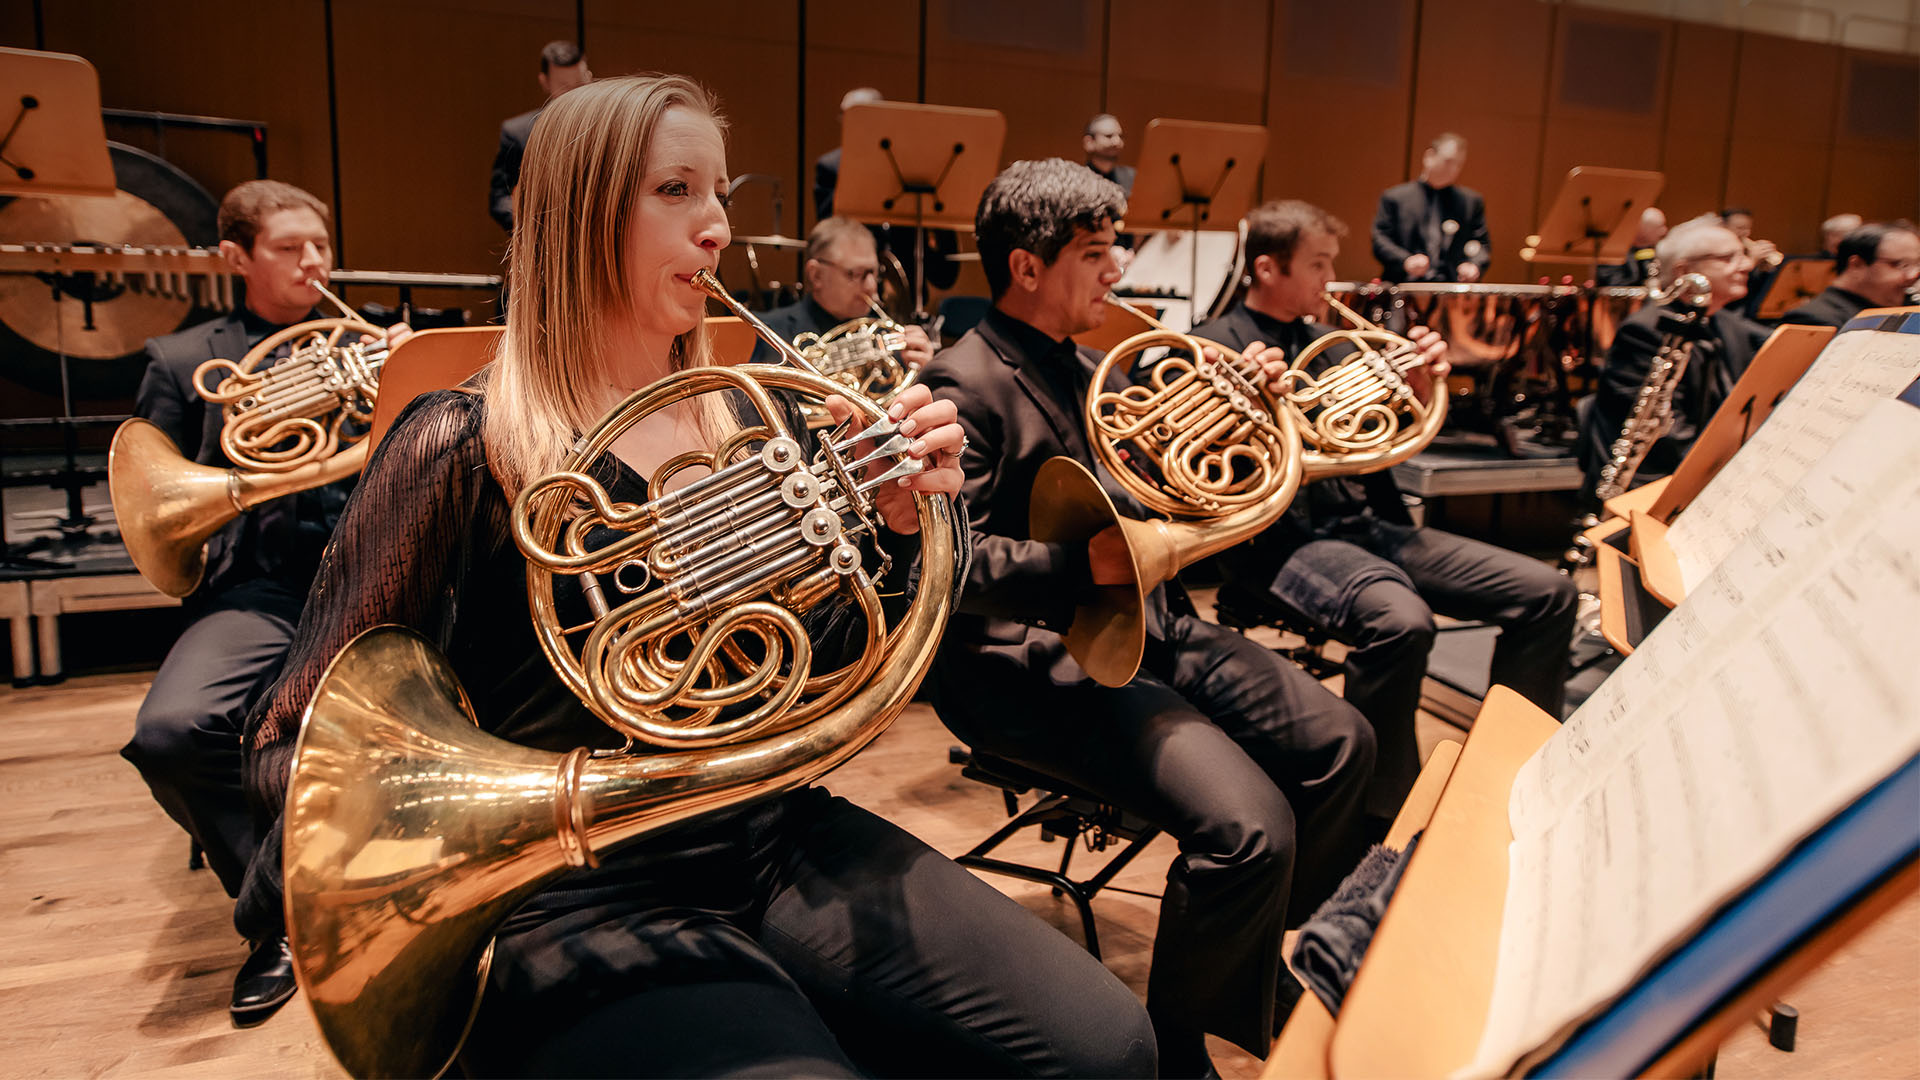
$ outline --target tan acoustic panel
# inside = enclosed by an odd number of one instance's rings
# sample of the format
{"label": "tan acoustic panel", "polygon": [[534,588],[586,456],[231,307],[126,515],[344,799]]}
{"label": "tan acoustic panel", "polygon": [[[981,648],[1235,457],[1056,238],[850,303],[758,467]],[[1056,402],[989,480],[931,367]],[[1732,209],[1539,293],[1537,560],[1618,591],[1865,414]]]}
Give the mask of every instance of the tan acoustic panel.
{"label": "tan acoustic panel", "polygon": [[1740,35],[1731,29],[1683,22],[1673,25],[1674,44],[1669,97],[1666,107],[1660,167],[1668,176],[1668,184],[1660,199],[1670,221],[1675,223],[1698,214],[1715,210],[1724,205],[1728,140],[1733,110],[1734,85]]}
{"label": "tan acoustic panel", "polygon": [[1470,154],[1460,183],[1484,194],[1492,257],[1486,280],[1500,282],[1531,281],[1532,269],[1517,255],[1525,236],[1532,232],[1539,213],[1540,142],[1552,43],[1552,18],[1559,8],[1525,0],[1425,0],[1421,7],[1419,54],[1411,131],[1412,160],[1407,176],[1417,175],[1419,155],[1433,136],[1446,130],[1466,137]]}
{"label": "tan acoustic panel", "polygon": [[1774,241],[1787,251],[1817,250],[1819,222],[1826,216],[1823,195],[1833,141],[1834,106],[1840,55],[1839,47],[1744,32],[1741,36],[1725,197],[1727,203],[1754,211],[1756,236]]}
{"label": "tan acoustic panel", "polygon": [[1300,198],[1327,209],[1349,227],[1335,269],[1344,278],[1370,279],[1379,269],[1369,250],[1368,234],[1380,191],[1405,179],[1413,47],[1414,0],[1386,0],[1365,4],[1323,4],[1308,0],[1289,0],[1276,6],[1271,49],[1274,64],[1267,110],[1270,141],[1263,187],[1263,198]]}
{"label": "tan acoustic panel", "polygon": [[[1046,37],[1029,29],[1017,31],[981,26],[1001,7],[964,0],[927,0],[926,103],[1000,110],[1008,120],[1002,161],[1061,155],[1063,143],[1071,147],[1088,118],[1101,110],[1101,78],[1103,5],[1085,0],[1059,4],[1025,4],[1020,7],[1047,11],[1042,20],[1056,31]],[[1064,11],[1078,19],[1074,31],[1058,30]]]}
{"label": "tan acoustic panel", "polygon": [[[41,6],[47,49],[80,54],[99,70],[102,107],[233,117],[268,123],[271,174],[333,203],[322,7],[318,2],[261,5],[239,0],[209,0],[189,6],[121,3],[114,0],[68,0]],[[218,198],[231,186],[254,177],[253,157],[245,135],[168,131],[164,154]],[[112,123],[108,135],[153,151],[158,145],[152,136]]]}
{"label": "tan acoustic panel", "polygon": [[1879,55],[1851,52],[1846,56],[1841,135],[1848,138],[1904,140],[1910,142],[1920,135],[1920,65],[1913,57],[1884,57]]}
{"label": "tan acoustic panel", "polygon": [[[1110,8],[1105,109],[1121,119],[1128,143],[1122,162],[1135,166],[1145,124],[1159,117],[1244,124],[1261,124],[1265,102],[1269,7],[1255,0],[1193,0],[1173,19],[1162,0],[1113,0]],[[1081,127],[1061,132],[1058,154],[1076,160],[1082,156]]]}
{"label": "tan acoustic panel", "polygon": [[1602,111],[1647,119],[1654,117],[1663,95],[1665,80],[1666,27],[1651,21],[1628,21],[1568,11],[1560,19],[1556,105]]}

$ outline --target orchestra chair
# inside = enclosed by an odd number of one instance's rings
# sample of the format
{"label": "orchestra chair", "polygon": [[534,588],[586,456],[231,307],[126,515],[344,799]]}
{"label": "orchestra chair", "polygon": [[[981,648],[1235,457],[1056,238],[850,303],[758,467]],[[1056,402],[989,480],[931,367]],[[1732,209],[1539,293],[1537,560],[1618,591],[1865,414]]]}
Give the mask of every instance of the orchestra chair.
{"label": "orchestra chair", "polygon": [[1278,631],[1284,638],[1298,638],[1299,644],[1273,646],[1272,651],[1317,679],[1323,680],[1343,672],[1343,665],[1328,655],[1328,647],[1333,638],[1326,630],[1292,607],[1271,597],[1255,597],[1223,586],[1214,597],[1215,621],[1218,625],[1238,631],[1244,636],[1257,627]]}
{"label": "orchestra chair", "polygon": [[390,427],[415,397],[436,390],[460,386],[492,358],[505,329],[499,325],[421,330],[409,336],[393,349],[381,370],[380,389],[366,442],[369,458]]}
{"label": "orchestra chair", "polygon": [[744,364],[748,362],[759,340],[756,331],[736,316],[708,316],[705,321],[711,346],[716,362],[727,365]]}
{"label": "orchestra chair", "polygon": [[[962,777],[1000,789],[1009,821],[955,861],[968,869],[1050,885],[1055,895],[1069,898],[1078,910],[1086,950],[1097,959],[1101,956],[1092,899],[1105,889],[1156,899],[1160,896],[1112,885],[1113,878],[1139,855],[1161,832],[1158,828],[1071,785],[1018,764],[957,745],[949,748],[949,762],[962,766]],[[1064,849],[1057,868],[1011,861],[991,855],[1001,844],[1029,827],[1038,827],[1042,841],[1062,840]],[[1101,852],[1116,844],[1125,844],[1096,874],[1077,880],[1068,875],[1077,846],[1084,839],[1090,851]],[[1031,790],[1038,793],[1035,802],[1022,812],[1018,797]]]}

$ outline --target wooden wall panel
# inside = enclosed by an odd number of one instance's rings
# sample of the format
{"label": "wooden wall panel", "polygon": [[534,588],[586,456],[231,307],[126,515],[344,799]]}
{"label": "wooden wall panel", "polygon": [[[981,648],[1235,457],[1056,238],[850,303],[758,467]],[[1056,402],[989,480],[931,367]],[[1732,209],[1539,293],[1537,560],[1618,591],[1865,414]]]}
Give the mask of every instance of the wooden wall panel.
{"label": "wooden wall panel", "polygon": [[912,0],[809,0],[806,9],[804,148],[799,185],[788,200],[788,231],[798,233],[813,223],[813,161],[840,143],[839,102],[846,92],[860,86],[874,86],[889,100],[917,101],[919,72],[920,5]]}
{"label": "wooden wall panel", "polygon": [[[182,112],[264,121],[268,124],[271,175],[303,187],[329,203],[333,198],[322,6],[318,0],[290,0],[285,4],[260,5],[240,0],[208,0],[186,13],[172,7],[98,0],[43,4],[47,48],[86,56],[99,71],[103,107]],[[165,155],[195,178],[217,199],[232,185],[254,177],[251,150],[244,135],[169,132]],[[152,149],[154,143],[117,127],[110,135]]]}
{"label": "wooden wall panel", "polygon": [[[1104,110],[1120,118],[1129,142],[1122,162],[1135,164],[1146,124],[1156,118],[1260,124],[1265,108],[1270,4],[1264,0],[1192,0],[1174,9],[1159,0],[1111,0],[1108,28],[1108,60]],[[1058,133],[1057,154],[1075,160],[1082,158],[1082,124]]]}
{"label": "wooden wall panel", "polygon": [[1273,63],[1266,119],[1272,135],[1264,181],[1264,198],[1301,198],[1327,209],[1348,224],[1349,232],[1336,265],[1341,276],[1369,279],[1379,272],[1369,250],[1368,234],[1381,191],[1404,179],[1417,0],[1379,0],[1375,3],[1330,5],[1313,0],[1277,0],[1271,44]]}
{"label": "wooden wall panel", "polygon": [[1849,49],[1843,54],[1841,83],[1833,121],[1835,140],[1828,168],[1826,214],[1852,211],[1870,219],[1920,218],[1920,90],[1920,59]]}
{"label": "wooden wall panel", "polygon": [[[1535,220],[1544,217],[1572,167],[1586,165],[1658,170],[1662,160],[1661,122],[1666,110],[1667,72],[1672,49],[1672,22],[1567,7],[1558,10],[1546,109]],[[1543,265],[1538,271],[1555,276],[1583,272],[1575,268]]]}
{"label": "wooden wall panel", "polygon": [[1669,88],[1660,167],[1668,176],[1660,203],[1672,224],[1719,208],[1724,204],[1728,141],[1733,110],[1734,82],[1739,50],[1739,34],[1731,29],[1680,22],[1674,26],[1672,61],[1668,73]]}
{"label": "wooden wall panel", "polygon": [[[730,5],[724,21],[702,6],[634,4],[613,0],[591,0],[587,4],[587,38],[597,76],[669,70],[693,77],[716,94],[728,121],[728,166],[730,174],[765,173],[781,177],[784,191],[800,191],[798,110],[800,31],[796,6],[784,0],[744,0]],[[744,234],[771,232],[770,202],[760,192],[747,191],[733,216],[734,227]],[[722,278],[735,284],[747,280],[744,250],[736,247],[722,259]]]}
{"label": "wooden wall panel", "polygon": [[[1464,182],[1488,196],[1495,279],[1529,279],[1515,252],[1572,164],[1658,167],[1669,175],[1661,203],[1676,220],[1734,201],[1755,207],[1762,232],[1790,247],[1811,246],[1819,219],[1835,211],[1914,216],[1920,195],[1920,133],[1899,117],[1920,112],[1920,70],[1912,57],[1861,52],[1680,21],[1523,0],[1194,0],[1171,10],[1153,0],[814,0],[803,7],[779,0],[747,0],[725,12],[612,0],[333,0],[342,189],[334,192],[323,0],[260,5],[221,0],[169,7],[118,0],[43,2],[47,48],[84,54],[100,69],[106,105],[254,118],[269,124],[273,172],[339,205],[345,261],[359,268],[495,270],[504,238],[485,216],[483,185],[501,119],[539,104],[534,76],[539,45],[572,34],[584,14],[589,58],[601,76],[654,68],[686,72],[716,90],[731,121],[729,169],[780,178],[785,232],[800,236],[811,223],[812,160],[838,142],[837,99],[847,88],[868,83],[897,99],[997,108],[1009,117],[1004,159],[1056,155],[1078,159],[1081,125],[1098,110],[1119,114],[1134,143],[1153,116],[1266,122],[1273,134],[1262,196],[1308,198],[1341,216],[1353,231],[1338,268],[1348,276],[1374,273],[1365,235],[1381,190],[1417,172],[1418,152],[1436,131],[1459,130],[1472,144]],[[170,132],[164,151],[216,194],[252,173],[242,140]],[[33,3],[0,0],[0,43],[32,45]],[[734,214],[739,233],[771,231],[771,193],[748,188]],[[157,149],[153,135],[117,128],[118,137]],[[970,269],[962,288],[984,286]]]}
{"label": "wooden wall panel", "polygon": [[540,0],[493,0],[478,10],[446,0],[333,0],[339,127],[342,243],[346,264],[357,268],[499,273],[507,236],[488,217],[488,180],[502,120],[542,104],[537,82],[539,49],[551,39],[574,36],[573,20],[552,15]]}
{"label": "wooden wall panel", "polygon": [[34,5],[32,0],[0,0],[0,46],[23,49],[32,49],[36,48]]}
{"label": "wooden wall panel", "polygon": [[1824,217],[1827,164],[1833,143],[1832,121],[1840,58],[1839,47],[1744,32],[1741,37],[1725,197],[1727,203],[1753,209],[1756,235],[1777,242],[1785,250],[1817,250],[1818,224]]}
{"label": "wooden wall panel", "polygon": [[931,103],[997,109],[1008,118],[1002,161],[1079,154],[1078,138],[1087,118],[1100,111],[1104,0],[1062,0],[1036,5],[1027,0],[927,0],[926,100]]}
{"label": "wooden wall panel", "polygon": [[1418,156],[1435,133],[1452,130],[1469,140],[1469,158],[1461,183],[1485,195],[1493,259],[1488,275],[1494,281],[1526,280],[1531,271],[1517,252],[1536,225],[1544,101],[1553,17],[1560,8],[1529,0],[1423,0],[1407,177],[1418,175]]}

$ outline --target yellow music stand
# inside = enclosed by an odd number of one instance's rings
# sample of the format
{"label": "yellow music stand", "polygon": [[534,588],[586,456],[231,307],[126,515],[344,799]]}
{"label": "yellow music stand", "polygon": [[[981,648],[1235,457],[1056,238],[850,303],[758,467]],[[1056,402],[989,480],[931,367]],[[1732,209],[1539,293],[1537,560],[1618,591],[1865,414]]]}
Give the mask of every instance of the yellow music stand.
{"label": "yellow music stand", "polygon": [[1627,257],[1641,212],[1655,200],[1664,186],[1665,174],[1660,172],[1577,165],[1571,169],[1536,234],[1528,237],[1520,253],[1527,261],[1596,265],[1603,262],[1621,262]]}
{"label": "yellow music stand", "polygon": [[415,332],[394,348],[382,366],[379,391],[366,441],[369,457],[404,409],[418,396],[436,390],[458,387],[492,359],[505,330],[503,326],[486,326],[431,329]]}
{"label": "yellow music stand", "polygon": [[6,48],[0,48],[0,195],[113,197],[117,188],[106,144],[97,73],[89,62],[76,55]]}
{"label": "yellow music stand", "polygon": [[[924,247],[927,226],[971,232],[981,194],[997,172],[1006,129],[1005,116],[995,110],[893,102],[877,102],[849,108],[842,118],[842,155],[833,212],[868,224],[911,225],[916,229],[914,244]],[[913,292],[915,307],[925,303],[925,251],[916,252]]]}

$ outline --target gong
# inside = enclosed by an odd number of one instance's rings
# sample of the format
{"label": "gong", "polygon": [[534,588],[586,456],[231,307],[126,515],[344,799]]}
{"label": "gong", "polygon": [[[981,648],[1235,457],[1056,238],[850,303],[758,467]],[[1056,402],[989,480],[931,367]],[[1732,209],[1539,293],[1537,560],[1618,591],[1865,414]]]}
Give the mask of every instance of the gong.
{"label": "gong", "polygon": [[[211,310],[196,311],[192,300],[132,289],[104,274],[17,273],[0,275],[0,374],[31,390],[55,396],[61,395],[60,355],[66,355],[73,399],[131,399],[145,367],[144,342],[210,316]],[[0,243],[32,243],[210,247],[217,244],[216,202],[204,188],[175,166],[139,148],[110,142],[108,146],[118,190],[113,198],[17,197],[0,203]]]}

